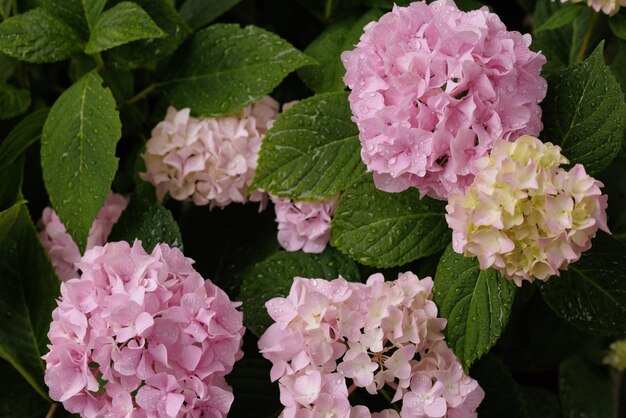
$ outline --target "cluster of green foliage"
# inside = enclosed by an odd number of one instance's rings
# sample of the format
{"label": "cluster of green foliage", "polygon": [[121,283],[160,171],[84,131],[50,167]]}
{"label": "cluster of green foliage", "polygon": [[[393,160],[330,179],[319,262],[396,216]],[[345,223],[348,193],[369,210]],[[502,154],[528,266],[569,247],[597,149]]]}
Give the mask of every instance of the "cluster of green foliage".
{"label": "cluster of green foliage", "polygon": [[[280,409],[277,386],[269,383],[269,364],[257,354],[256,339],[270,323],[263,302],[287,292],[294,276],[362,280],[380,270],[390,279],[403,270],[435,278],[434,300],[448,323],[445,337],[465,368],[485,389],[486,397],[478,412],[480,417],[614,417],[619,407],[621,378],[600,363],[610,341],[626,337],[626,109],[626,10],[610,18],[580,4],[563,4],[549,0],[486,1],[512,29],[533,32],[533,48],[546,54],[549,91],[543,105],[543,139],[562,146],[564,155],[604,182],[609,199],[609,225],[614,235],[600,234],[581,260],[544,285],[526,283],[520,289],[493,270],[480,271],[477,261],[452,252],[443,202],[421,197],[414,189],[392,195],[378,191],[360,159],[359,132],[351,120],[339,54],[355,45],[365,25],[392,8],[391,0],[0,0],[0,195],[0,417],[65,416],[62,405],[50,401],[43,378],[48,328],[60,284],[38,240],[35,224],[44,206],[52,206],[82,251],[91,225],[111,189],[133,197],[111,235],[110,240],[141,240],[148,251],[159,241],[182,247],[200,272],[227,291],[232,298],[242,300],[246,326],[245,356],[228,379],[236,394],[231,416],[275,416]],[[321,200],[342,193],[332,224],[331,246],[320,255],[279,251],[273,214],[238,204],[218,211],[174,201],[156,202],[152,187],[140,181],[142,147],[168,105],[191,108],[194,115],[208,117],[234,113],[269,93],[281,102],[300,98],[300,104],[282,114],[264,139],[253,187],[295,200]],[[476,0],[457,0],[459,7],[469,10],[483,6]],[[362,398],[378,406],[382,400]]]}

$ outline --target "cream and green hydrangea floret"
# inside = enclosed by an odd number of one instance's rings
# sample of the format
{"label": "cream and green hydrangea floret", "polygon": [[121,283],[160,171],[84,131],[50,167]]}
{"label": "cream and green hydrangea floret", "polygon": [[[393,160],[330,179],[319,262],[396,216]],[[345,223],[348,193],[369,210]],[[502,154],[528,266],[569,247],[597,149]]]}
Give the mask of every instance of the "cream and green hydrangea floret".
{"label": "cream and green hydrangea floret", "polygon": [[582,165],[577,164],[568,171],[560,165],[570,163],[561,153],[561,148],[526,135],[513,142],[497,139],[490,156],[476,160],[476,167],[480,170],[472,184],[464,191],[454,191],[449,196],[446,219],[453,232],[453,250],[467,256],[478,257],[481,269],[493,267],[520,286],[523,280],[546,280],[579,259],[582,253],[591,247],[591,240],[599,229],[609,232],[606,222],[607,196],[601,193],[602,183],[589,176]]}

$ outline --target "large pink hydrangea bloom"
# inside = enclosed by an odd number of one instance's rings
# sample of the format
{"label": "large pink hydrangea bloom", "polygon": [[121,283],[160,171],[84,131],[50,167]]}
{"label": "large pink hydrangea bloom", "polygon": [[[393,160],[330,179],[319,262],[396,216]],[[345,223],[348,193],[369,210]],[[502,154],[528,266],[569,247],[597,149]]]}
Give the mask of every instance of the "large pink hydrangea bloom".
{"label": "large pink hydrangea bloom", "polygon": [[158,198],[162,199],[167,194],[178,200],[192,199],[196,205],[206,205],[224,207],[233,202],[244,203],[248,200],[266,202],[266,194],[259,192],[247,193],[255,172],[262,139],[265,133],[272,125],[277,116],[279,107],[278,102],[267,96],[256,103],[231,116],[198,119],[191,116],[189,107],[178,111],[172,107],[168,109],[166,118],[153,129],[151,137],[147,143],[144,156],[147,172],[140,174],[141,178],[153,184],[156,188]]}
{"label": "large pink hydrangea bloom", "polygon": [[181,251],[163,244],[156,246],[151,254],[146,253],[138,240],[131,246],[124,242],[111,243],[88,250],[77,265],[82,272],[81,277],[61,283],[61,294],[48,334],[50,341],[49,352],[43,357],[46,363],[45,378],[51,399],[61,402],[67,410],[85,417],[226,417],[233,400],[232,390],[223,379],[242,355],[241,344],[243,332],[242,315],[236,308],[239,304],[231,302],[226,294],[209,280],[204,280],[192,267],[192,260],[184,256]]}
{"label": "large pink hydrangea bloom", "polygon": [[[602,12],[608,15],[613,15],[617,13],[622,6],[626,6],[626,0],[587,0],[587,5],[593,8],[597,12],[603,11]],[[584,0],[561,0],[561,3],[569,2],[574,3],[579,3]]]}
{"label": "large pink hydrangea bloom", "polygon": [[450,193],[446,219],[453,232],[453,247],[456,252],[478,257],[481,269],[493,267],[501,271],[504,276],[520,285],[523,280],[546,280],[579,259],[582,253],[591,247],[591,240],[599,229],[609,232],[606,221],[607,196],[601,193],[602,183],[587,175],[582,165],[577,164],[568,171],[559,166],[569,161],[561,155],[559,147],[530,136],[523,136],[513,143],[502,140],[495,141],[491,155],[475,162],[475,166],[479,171],[472,184],[465,192],[455,191]]}
{"label": "large pink hydrangea bloom", "polygon": [[346,71],[344,81],[352,90],[349,98],[354,120],[359,128],[363,161],[373,173],[377,188],[394,193],[415,186],[423,194],[445,200],[449,191],[469,185],[476,173],[473,161],[488,154],[496,137],[513,140],[523,134],[538,135],[542,129],[540,101],[546,96],[547,83],[539,74],[546,61],[544,55],[530,51],[531,35],[508,31],[497,15],[489,12],[486,7],[472,12],[461,12],[452,0],[439,0],[429,4],[417,1],[406,7],[396,7],[376,22],[369,23],[355,49],[341,54]]}
{"label": "large pink hydrangea bloom", "polygon": [[[399,275],[398,280],[385,282],[382,274],[373,274],[365,284],[348,282],[342,278],[331,280],[295,278],[288,296],[275,298],[266,303],[267,311],[274,321],[258,341],[261,354],[273,363],[270,376],[272,381],[279,381],[281,402],[285,407],[280,417],[388,418],[401,417],[476,417],[476,409],[485,395],[477,382],[464,373],[460,363],[446,344],[442,333],[447,321],[437,317],[437,308],[431,299],[433,282],[431,278],[419,279],[409,272]],[[351,407],[347,396],[358,386],[373,394],[385,386],[396,392],[391,402],[403,401],[400,415],[391,410],[372,414],[363,406]],[[352,384],[348,389],[347,378]]]}
{"label": "large pink hydrangea bloom", "polygon": [[320,202],[298,202],[287,199],[282,199],[271,196],[272,200],[275,205],[276,220],[278,224],[278,240],[281,246],[288,251],[302,251],[308,253],[321,253],[326,247],[330,239],[331,219],[339,199],[335,198]]}
{"label": "large pink hydrangea bloom", "polygon": [[[81,252],[56,213],[52,208],[46,207],[42,213],[42,217],[38,223],[39,235],[40,240],[49,257],[58,277],[63,281],[78,277],[78,270],[75,264],[81,260]],[[100,211],[96,217],[89,232],[86,249],[104,245],[113,227],[128,204],[128,199],[121,195],[114,193],[110,193]]]}

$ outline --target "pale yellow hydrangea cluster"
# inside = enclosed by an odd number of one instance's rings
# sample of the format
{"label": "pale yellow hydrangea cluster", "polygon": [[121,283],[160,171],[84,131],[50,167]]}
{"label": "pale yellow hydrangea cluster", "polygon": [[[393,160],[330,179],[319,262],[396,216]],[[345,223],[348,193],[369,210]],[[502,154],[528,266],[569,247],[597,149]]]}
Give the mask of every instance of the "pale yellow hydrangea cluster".
{"label": "pale yellow hydrangea cluster", "polygon": [[526,135],[513,142],[496,140],[490,157],[483,157],[475,162],[479,171],[472,184],[464,191],[455,191],[449,195],[446,219],[453,232],[453,247],[456,252],[478,257],[481,269],[493,267],[520,286],[522,281],[545,280],[578,259],[582,253],[591,247],[591,241],[599,228],[608,232],[606,218],[607,196],[601,194],[602,183],[587,175],[582,165],[578,164],[568,171],[559,166],[569,162],[560,152],[560,147]]}
{"label": "pale yellow hydrangea cluster", "polygon": [[608,365],[620,371],[624,371],[626,368],[626,340],[621,340],[613,342],[610,346],[610,351],[603,360],[603,363]]}
{"label": "pale yellow hydrangea cluster", "polygon": [[[616,14],[619,10],[621,6],[626,6],[626,0],[587,0],[587,5],[593,8],[597,12],[603,11],[602,12],[608,15],[612,15]],[[561,0],[561,3],[569,2],[574,3],[579,3],[583,0]]]}

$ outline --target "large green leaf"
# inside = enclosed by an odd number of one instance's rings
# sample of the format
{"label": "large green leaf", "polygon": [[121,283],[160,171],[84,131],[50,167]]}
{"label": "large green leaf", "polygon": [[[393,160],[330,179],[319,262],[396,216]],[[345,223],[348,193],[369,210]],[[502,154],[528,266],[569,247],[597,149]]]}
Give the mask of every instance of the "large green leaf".
{"label": "large green leaf", "polygon": [[131,42],[135,40],[161,38],[167,36],[167,33],[161,30],[144,10],[137,4],[125,1],[118,4],[102,13],[93,26],[88,43],[85,48],[85,52],[92,54]]}
{"label": "large green leaf", "polygon": [[75,31],[71,27],[42,8],[37,8],[22,14],[12,17],[0,23],[0,50],[8,55],[21,60],[36,63],[55,62],[64,60],[74,53],[82,50],[82,43]]}
{"label": "large green leaf", "polygon": [[593,175],[605,168],[617,155],[620,149],[626,124],[626,106],[621,88],[603,61],[603,46],[602,43],[586,61],[566,68],[550,80],[548,94],[543,103],[543,114],[544,130],[541,137],[545,140],[561,146],[564,154],[573,164],[580,163],[584,165],[587,172]]}
{"label": "large green leaf", "polygon": [[599,43],[605,39],[608,31],[608,17],[603,13],[598,13],[589,7],[582,7],[582,11],[578,17],[573,21],[572,26],[573,30],[572,35],[572,41],[571,48],[569,52],[569,60],[570,64],[582,62],[588,55],[596,49]]}
{"label": "large green leaf", "polygon": [[150,186],[146,185],[137,189],[132,196],[128,206],[124,211],[118,221],[114,226],[109,237],[108,241],[127,241],[131,246],[136,239],[140,239],[145,250],[151,252],[155,246],[161,243],[165,243],[173,247],[182,247],[182,238],[179,228],[170,211],[155,201],[154,192]]}
{"label": "large green leaf", "polygon": [[304,100],[282,114],[263,140],[257,169],[251,189],[263,189],[277,196],[301,200],[322,200],[332,197],[349,186],[365,172],[365,167],[360,160],[360,145],[358,137],[358,129],[350,119],[351,113],[348,104],[347,93],[340,92],[320,95]]}
{"label": "large green leaf", "polygon": [[546,20],[534,28],[533,34],[536,34],[546,30],[558,29],[573,22],[583,10],[582,5],[572,4],[568,4],[563,6],[559,9]]}
{"label": "large green leaf", "polygon": [[0,212],[0,244],[8,237],[11,230],[18,216],[22,206],[26,201],[19,201],[12,206]]}
{"label": "large green leaf", "polygon": [[27,89],[17,88],[11,85],[5,84],[0,84],[0,119],[10,119],[23,113],[27,110],[31,103],[30,91]]}
{"label": "large green leaf", "polygon": [[294,277],[317,278],[332,280],[340,276],[350,281],[358,281],[359,275],[356,265],[349,259],[332,248],[328,248],[321,254],[308,254],[301,252],[288,252],[280,251],[262,261],[245,273],[240,295],[240,299],[243,303],[242,308],[244,312],[244,323],[255,335],[260,336],[272,322],[263,304],[274,297],[287,296],[291,287]]}
{"label": "large green leaf", "polygon": [[574,355],[562,363],[559,368],[559,394],[563,411],[563,417],[574,418],[611,418],[615,417],[613,392],[611,380],[608,369],[592,364],[580,355]]}
{"label": "large green leaf", "polygon": [[363,27],[370,22],[376,20],[382,16],[383,12],[374,8],[359,18],[349,19],[332,24],[303,51],[318,62],[319,66],[309,66],[299,69],[298,73],[307,86],[317,93],[322,93],[336,91],[343,91],[346,87],[343,81],[345,70],[341,60],[341,52],[354,48],[363,32]]}
{"label": "large green leaf", "polygon": [[191,34],[191,30],[168,0],[133,0],[145,10],[158,27],[167,33],[167,37],[161,38],[135,41],[115,48],[107,52],[108,62],[117,67],[124,68],[142,68],[155,69],[157,65],[166,60],[174,52],[187,36]]}
{"label": "large green leaf", "polygon": [[115,153],[116,144],[121,135],[121,125],[115,102],[110,90],[102,86],[102,78],[95,71],[87,74],[77,81],[59,97],[52,107],[43,129],[41,155],[44,181],[52,204],[64,225],[81,250],[85,248],[88,234],[94,219],[107,197],[118,163]]}
{"label": "large green leaf", "polygon": [[7,418],[44,417],[50,408],[51,404],[42,399],[14,368],[6,361],[0,360],[0,417]]}
{"label": "large green leaf", "polygon": [[312,64],[312,60],[275,34],[254,26],[242,28],[235,24],[216,24],[196,33],[187,47],[182,49],[172,60],[170,73],[162,84],[166,86],[166,96],[176,108],[190,107],[195,114],[207,116],[230,114],[256,101],[273,90],[287,74],[305,65]]}
{"label": "large green leaf", "polygon": [[560,273],[560,277],[553,277],[539,287],[546,301],[557,314],[574,325],[586,331],[604,335],[626,335],[626,244],[619,241],[601,232],[594,240],[592,248],[582,255],[581,259]]}
{"label": "large green leaf", "polygon": [[[569,52],[571,47],[573,31],[571,23],[555,30],[544,31],[533,34],[533,41],[530,47],[536,51],[540,51],[547,57],[547,63],[542,70],[543,74],[552,74],[569,64]],[[551,16],[557,13],[566,6],[559,2],[555,2],[551,0],[538,0],[535,9],[533,16],[533,22],[535,27],[539,27],[549,20]]]}
{"label": "large green leaf", "polygon": [[41,357],[46,351],[47,333],[51,319],[51,312],[55,305],[55,298],[58,294],[59,282],[40,244],[34,227],[31,222],[27,209],[24,205],[19,205],[20,209],[9,235],[0,245],[0,276],[3,280],[3,290],[0,295],[0,356],[9,362],[44,399],[48,399],[43,381],[44,366]]}
{"label": "large green leaf", "polygon": [[617,48],[616,54],[610,66],[613,74],[621,86],[622,92],[626,91],[626,42],[621,40],[616,40]]}
{"label": "large green leaf", "polygon": [[421,199],[417,190],[412,189],[399,193],[388,193],[377,190],[370,175],[365,175],[348,189],[341,198],[332,220],[331,237],[331,244],[362,264],[379,267],[392,267],[402,265],[419,258],[433,254],[443,249],[450,241],[450,233],[444,217],[446,203],[425,197]]}
{"label": "large green leaf", "polygon": [[107,0],[41,0],[41,4],[48,12],[61,20],[65,23],[73,28],[78,32],[82,39],[86,41],[89,37],[90,29],[102,12]]}
{"label": "large green leaf", "polygon": [[450,244],[444,253],[438,266],[435,278],[434,299],[439,309],[439,316],[447,318],[448,322],[445,331],[447,342],[466,369],[476,360],[483,356],[497,341],[507,324],[517,288],[513,282],[505,279],[495,269],[480,270],[477,258],[469,258],[455,252]]}
{"label": "large green leaf", "polygon": [[180,8],[181,17],[186,21],[189,26],[195,30],[204,26],[211,22],[218,17],[240,2],[242,0],[213,0],[209,1],[203,0],[186,0]]}
{"label": "large green leaf", "polygon": [[22,119],[11,131],[0,145],[0,172],[7,170],[9,165],[13,163],[18,157],[22,155],[27,148],[40,139],[43,126],[49,111],[48,107],[36,111]]}

